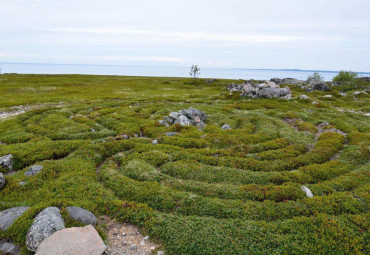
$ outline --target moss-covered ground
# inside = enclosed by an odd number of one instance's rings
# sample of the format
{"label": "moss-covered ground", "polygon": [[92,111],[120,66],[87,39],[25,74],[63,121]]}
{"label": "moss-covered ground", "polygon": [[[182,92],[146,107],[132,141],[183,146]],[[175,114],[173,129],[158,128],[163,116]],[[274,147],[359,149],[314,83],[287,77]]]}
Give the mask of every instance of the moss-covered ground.
{"label": "moss-covered ground", "polygon": [[[368,88],[370,83],[358,82],[334,87],[330,92],[315,91],[308,94],[297,86],[290,86],[295,98],[306,93],[312,100],[250,99],[240,97],[239,93],[230,94],[225,88],[227,83],[240,81],[220,80],[210,84],[203,81],[193,85],[188,79],[141,77],[62,75],[4,75],[0,76],[0,111],[15,111],[11,107],[23,105],[29,109],[26,113],[0,120],[0,156],[11,153],[14,157],[14,170],[11,174],[4,168],[7,184],[0,192],[0,210],[23,205],[32,206],[6,232],[0,232],[0,237],[12,240],[23,248],[22,253],[28,254],[25,245],[26,234],[36,214],[45,207],[56,206],[60,208],[68,227],[77,225],[66,213],[66,206],[81,206],[100,216],[104,215],[141,226],[151,237],[159,240],[167,254],[186,255],[205,254],[369,254],[369,167],[370,125],[368,116],[345,111],[370,112],[369,94],[352,96],[352,92]],[[208,115],[204,131],[194,127],[162,126],[157,122],[171,112],[190,107],[200,109]],[[25,177],[24,172],[35,163],[44,167],[42,172],[32,177]],[[309,199],[301,189],[304,184],[315,196]],[[229,124],[233,130],[221,130],[222,124]],[[164,132],[179,132],[177,136],[167,137]],[[331,125],[321,129],[319,123],[327,122]],[[152,144],[152,139],[158,139],[159,145]],[[325,131],[325,129],[336,129],[342,132]],[[347,96],[341,96],[337,92],[346,92]],[[322,97],[331,93],[332,98]],[[123,135],[131,136],[127,141]]]}

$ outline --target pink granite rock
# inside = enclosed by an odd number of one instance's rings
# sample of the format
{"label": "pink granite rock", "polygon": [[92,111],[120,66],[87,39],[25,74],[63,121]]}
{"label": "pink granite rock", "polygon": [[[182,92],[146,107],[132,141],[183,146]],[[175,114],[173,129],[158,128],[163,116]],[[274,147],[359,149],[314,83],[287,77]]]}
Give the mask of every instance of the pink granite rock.
{"label": "pink granite rock", "polygon": [[92,225],[89,225],[84,227],[76,227],[64,229],[56,232],[42,242],[39,246],[36,255],[51,255],[49,254],[58,255],[100,255],[104,253],[107,248],[98,233]]}

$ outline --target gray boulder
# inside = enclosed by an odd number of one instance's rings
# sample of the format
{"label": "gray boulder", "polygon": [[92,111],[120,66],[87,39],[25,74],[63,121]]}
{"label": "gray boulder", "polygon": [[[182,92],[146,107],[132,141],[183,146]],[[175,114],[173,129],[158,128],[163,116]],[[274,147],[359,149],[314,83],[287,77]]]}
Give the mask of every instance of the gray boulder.
{"label": "gray boulder", "polygon": [[43,240],[47,238],[57,231],[65,228],[64,221],[60,213],[60,210],[56,207],[48,207],[41,211],[36,217],[33,223],[27,233],[26,238],[26,243],[28,250],[36,252],[38,247]]}
{"label": "gray boulder", "polygon": [[3,231],[7,230],[14,222],[16,219],[20,217],[23,213],[27,211],[30,207],[24,206],[20,206],[22,207],[16,207],[5,210],[1,212],[0,213],[0,229]]}
{"label": "gray boulder", "polygon": [[13,164],[13,158],[12,154],[7,154],[9,155],[5,155],[1,157],[0,158],[0,169],[3,168],[10,170],[12,170]]}
{"label": "gray boulder", "polygon": [[275,82],[269,81],[271,82],[267,82],[267,87],[270,88],[279,88],[279,84],[278,86]]}
{"label": "gray boulder", "polygon": [[303,83],[303,82],[304,81],[293,78],[285,78],[281,80],[280,84],[288,84],[295,85]]}
{"label": "gray boulder", "polygon": [[264,88],[264,89],[257,91],[257,96],[261,98],[288,98],[289,94],[291,97],[291,93],[289,89],[285,88]]}
{"label": "gray boulder", "polygon": [[169,115],[169,117],[173,119],[174,120],[178,119],[179,115],[179,113],[175,112],[171,112]]}
{"label": "gray boulder", "polygon": [[243,85],[243,91],[244,93],[249,94],[255,93],[256,89],[250,84],[247,84]]}
{"label": "gray boulder", "polygon": [[323,82],[320,82],[312,84],[312,88],[313,90],[326,91],[330,91],[331,89]]}
{"label": "gray boulder", "polygon": [[4,176],[3,173],[0,173],[0,189],[2,189],[5,185],[6,181]]}
{"label": "gray boulder", "polygon": [[186,110],[185,115],[185,116],[189,118],[189,119],[193,119],[194,120],[197,116],[199,117],[201,121],[206,121],[207,117],[205,113],[197,109],[195,109],[191,107],[190,107]]}
{"label": "gray boulder", "polygon": [[231,130],[231,128],[228,124],[224,124],[221,128],[223,130]]}
{"label": "gray boulder", "polygon": [[187,126],[191,125],[190,121],[189,120],[186,116],[182,115],[179,116],[179,121],[181,126]]}
{"label": "gray boulder", "polygon": [[165,121],[169,124],[173,124],[174,120],[174,119],[168,116],[166,116],[163,118],[164,120]]}
{"label": "gray boulder", "polygon": [[37,174],[42,171],[43,166],[39,165],[33,165],[35,166],[31,166],[24,174],[26,176],[32,177],[33,176]]}
{"label": "gray boulder", "polygon": [[1,240],[0,243],[0,254],[17,255],[21,254],[20,253],[20,248],[14,244],[10,242],[5,240]]}
{"label": "gray boulder", "polygon": [[107,248],[98,233],[93,226],[89,225],[84,227],[76,227],[64,229],[56,232],[49,237],[44,240],[38,247],[36,255],[102,255]]}
{"label": "gray boulder", "polygon": [[278,78],[274,78],[270,79],[270,81],[276,83],[274,84],[278,84],[278,85],[282,83],[282,79]]}
{"label": "gray boulder", "polygon": [[80,207],[70,206],[71,207],[66,207],[70,217],[77,221],[78,221],[86,225],[92,224],[90,225],[96,225],[97,223],[97,219],[95,215],[89,211],[85,209]]}

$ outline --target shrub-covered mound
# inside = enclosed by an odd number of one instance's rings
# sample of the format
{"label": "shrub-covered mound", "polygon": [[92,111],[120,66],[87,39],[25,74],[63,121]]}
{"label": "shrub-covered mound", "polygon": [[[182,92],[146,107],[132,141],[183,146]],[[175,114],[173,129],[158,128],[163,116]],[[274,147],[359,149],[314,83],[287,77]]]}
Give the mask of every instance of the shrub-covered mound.
{"label": "shrub-covered mound", "polygon": [[[7,112],[11,106],[28,105],[29,111],[18,116],[0,120],[0,156],[13,154],[13,169],[0,169],[5,174],[6,184],[0,191],[0,211],[17,206],[31,206],[30,210],[25,213],[6,231],[0,231],[0,239],[8,239],[21,246],[24,254],[29,253],[25,247],[26,234],[35,216],[45,207],[56,206],[60,209],[68,227],[75,226],[76,222],[70,219],[66,210],[66,206],[80,206],[93,212],[98,216],[107,215],[120,221],[140,225],[150,236],[160,240],[167,254],[364,254],[370,253],[368,231],[370,132],[369,117],[358,113],[338,111],[338,107],[369,113],[369,97],[365,94],[358,99],[336,96],[342,87],[333,87],[331,93],[335,96],[329,100],[322,96],[328,92],[316,91],[309,96],[318,103],[305,100],[259,99],[246,99],[226,91],[225,84],[232,81],[220,80],[211,84],[192,84],[181,78],[159,78],[62,75],[0,75],[0,107]],[[169,113],[193,107],[206,113],[208,117],[203,130],[193,126],[163,125],[157,122]],[[43,166],[42,171],[34,176],[24,176],[25,171],[34,164]],[[305,93],[300,87],[290,86],[294,96]],[[314,195],[311,199],[301,190],[302,185],[308,187]],[[222,130],[223,124],[228,124],[232,130]],[[51,86],[56,89],[47,90]]]}

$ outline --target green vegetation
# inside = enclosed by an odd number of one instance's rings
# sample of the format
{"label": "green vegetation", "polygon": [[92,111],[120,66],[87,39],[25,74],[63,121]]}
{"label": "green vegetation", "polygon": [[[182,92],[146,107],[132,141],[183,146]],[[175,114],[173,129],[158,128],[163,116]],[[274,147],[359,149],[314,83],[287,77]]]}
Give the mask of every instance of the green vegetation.
{"label": "green vegetation", "polygon": [[354,72],[348,71],[340,71],[338,75],[336,75],[333,79],[334,82],[348,82],[353,81],[353,79],[358,77],[358,74]]}
{"label": "green vegetation", "polygon": [[[22,105],[28,109],[26,113],[0,120],[0,156],[10,154],[14,156],[14,172],[2,168],[7,184],[0,192],[0,210],[23,205],[32,207],[6,231],[0,231],[0,237],[12,240],[22,247],[23,254],[28,254],[25,244],[26,233],[37,213],[47,206],[58,206],[69,227],[77,224],[68,217],[65,208],[69,206],[81,206],[100,216],[106,215],[119,221],[137,224],[152,237],[160,241],[167,255],[220,254],[365,254],[370,253],[368,224],[369,216],[369,189],[370,128],[369,117],[358,113],[337,111],[337,108],[359,112],[370,112],[369,95],[341,96],[337,92],[353,93],[355,87],[369,87],[369,83],[353,80],[354,86],[349,87],[345,84],[332,87],[330,100],[322,96],[329,92],[315,91],[309,95],[312,100],[250,99],[240,97],[238,93],[230,94],[225,88],[226,83],[239,81],[219,80],[209,84],[201,80],[196,84],[189,83],[188,79],[110,76],[52,75],[0,75],[0,111],[15,111],[10,107]],[[205,130],[189,127],[159,125],[158,121],[171,112],[190,107],[200,109],[208,115]],[[33,164],[43,165],[42,172],[32,177],[25,176],[24,172]],[[294,96],[308,93],[298,86],[290,86]],[[301,189],[304,184],[315,196],[309,199]],[[223,124],[229,124],[233,130],[221,130]],[[178,132],[176,136],[166,136],[165,132]],[[331,125],[322,128],[319,124],[325,121]],[[159,144],[151,144],[155,138]]]}

